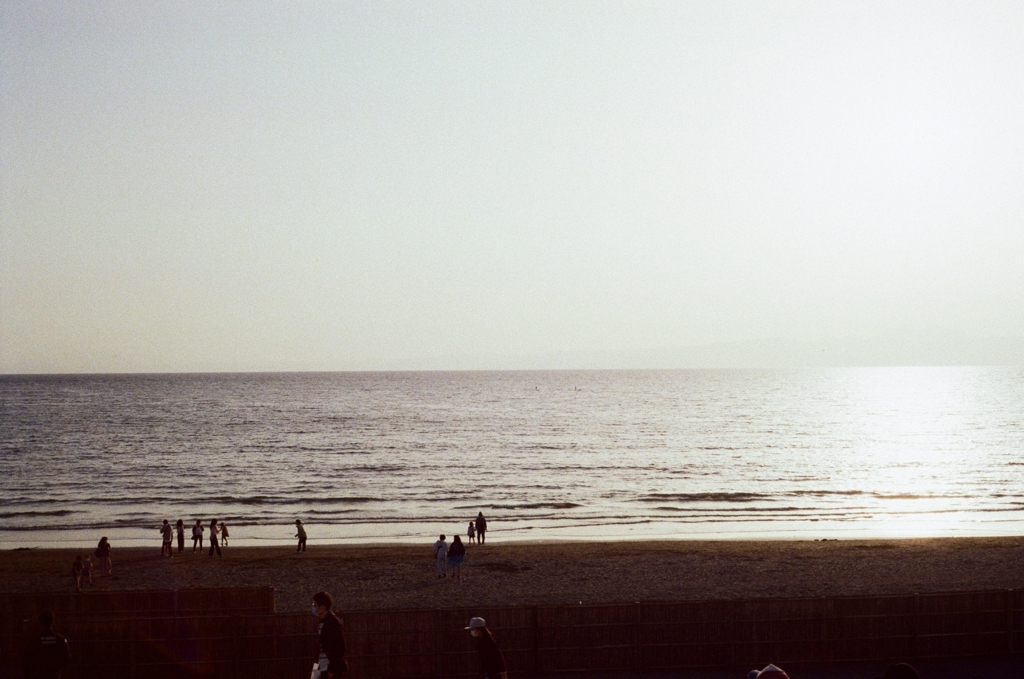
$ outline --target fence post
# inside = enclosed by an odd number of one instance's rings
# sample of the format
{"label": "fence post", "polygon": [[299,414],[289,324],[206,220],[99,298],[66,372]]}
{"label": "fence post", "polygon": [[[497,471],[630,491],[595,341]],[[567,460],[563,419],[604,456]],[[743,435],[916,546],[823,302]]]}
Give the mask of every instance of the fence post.
{"label": "fence post", "polygon": [[435,609],[434,623],[435,627],[435,642],[434,657],[435,667],[434,676],[439,678],[443,676],[441,671],[443,634],[441,620],[443,612],[439,609]]}
{"label": "fence post", "polygon": [[1014,627],[1014,589],[1006,589],[1007,605],[1007,636],[1008,638],[1007,651],[1009,655],[1013,655],[1014,651],[1014,638],[1015,634]]}
{"label": "fence post", "polygon": [[634,669],[638,670],[642,670],[643,666],[643,659],[641,651],[641,629],[642,617],[641,604],[638,600],[635,604],[634,639]]}
{"label": "fence post", "polygon": [[137,633],[135,621],[128,620],[129,632],[129,679],[137,679]]}
{"label": "fence post", "polygon": [[739,630],[738,615],[739,602],[733,601],[728,604],[726,609],[729,613],[727,620],[727,627],[729,631],[729,658],[730,664],[737,664],[736,651],[736,647]]}
{"label": "fence post", "polygon": [[828,597],[821,597],[822,614],[821,645],[820,657],[821,661],[826,662],[829,660],[829,601]]}
{"label": "fence post", "polygon": [[912,655],[914,660],[918,660],[920,656],[920,646],[919,642],[920,630],[920,616],[919,612],[920,608],[919,603],[920,598],[918,593],[914,593],[912,601],[913,642],[912,643]]}
{"label": "fence post", "polygon": [[532,670],[534,674],[541,674],[541,668],[539,642],[539,610],[537,605],[532,606],[531,624],[532,630],[532,649],[533,657]]}

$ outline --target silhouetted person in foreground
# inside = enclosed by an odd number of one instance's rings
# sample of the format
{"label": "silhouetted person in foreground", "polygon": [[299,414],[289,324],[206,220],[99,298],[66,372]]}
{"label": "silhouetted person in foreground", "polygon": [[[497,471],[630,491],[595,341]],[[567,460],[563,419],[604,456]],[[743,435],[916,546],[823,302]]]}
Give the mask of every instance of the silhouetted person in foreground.
{"label": "silhouetted person in foreground", "polygon": [[906,663],[898,663],[889,666],[886,671],[883,677],[878,679],[920,679],[917,671],[910,665]]}
{"label": "silhouetted person in foreground", "polygon": [[475,526],[479,544],[484,544],[485,540],[485,535],[487,528],[487,522],[481,510],[476,518]]}
{"label": "silhouetted person in foreground", "polygon": [[502,655],[493,636],[487,627],[484,618],[474,617],[469,620],[469,626],[465,628],[473,638],[478,652],[480,665],[480,679],[507,679],[507,668]]}
{"label": "silhouetted person in foreground", "polygon": [[178,552],[181,553],[184,551],[185,542],[184,529],[184,523],[182,519],[178,519],[175,526],[177,541],[178,548]]}
{"label": "silhouetted person in foreground", "polygon": [[313,595],[312,612],[319,620],[319,652],[317,667],[320,679],[333,679],[347,672],[348,670],[342,620],[331,610],[332,598],[329,593],[322,591]]}
{"label": "silhouetted person in foreground", "polygon": [[748,679],[789,679],[789,678],[785,671],[777,667],[773,664],[770,664],[761,670],[751,670],[748,674]]}
{"label": "silhouetted person in foreground", "polygon": [[53,613],[46,611],[40,615],[39,620],[42,629],[40,634],[30,638],[26,646],[24,661],[24,672],[26,679],[59,679],[61,675],[61,670],[70,663],[70,653],[67,639],[53,631],[54,617]]}
{"label": "silhouetted person in foreground", "polygon": [[299,538],[296,551],[306,552],[306,548],[307,536],[301,520],[296,519],[295,523],[297,532],[295,537]]}

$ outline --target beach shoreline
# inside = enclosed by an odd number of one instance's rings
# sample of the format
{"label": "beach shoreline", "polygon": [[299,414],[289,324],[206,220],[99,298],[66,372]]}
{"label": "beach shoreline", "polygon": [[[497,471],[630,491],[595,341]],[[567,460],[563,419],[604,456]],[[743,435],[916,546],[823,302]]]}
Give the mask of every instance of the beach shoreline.
{"label": "beach shoreline", "polygon": [[[846,596],[1024,588],[1024,536],[977,538],[923,538],[884,540],[804,540],[718,541],[668,540],[597,542],[541,540],[469,545],[463,580],[436,579],[430,544],[312,545],[302,554],[288,546],[226,547],[222,559],[187,550],[169,559],[160,557],[160,546],[124,548],[113,545],[113,577],[95,578],[91,589],[178,589],[212,587],[274,587],[278,612],[308,612],[311,593],[324,589],[332,592],[342,609],[409,609],[670,600]],[[0,552],[0,592],[72,592],[71,563],[77,554],[89,554],[87,549],[6,549]]]}

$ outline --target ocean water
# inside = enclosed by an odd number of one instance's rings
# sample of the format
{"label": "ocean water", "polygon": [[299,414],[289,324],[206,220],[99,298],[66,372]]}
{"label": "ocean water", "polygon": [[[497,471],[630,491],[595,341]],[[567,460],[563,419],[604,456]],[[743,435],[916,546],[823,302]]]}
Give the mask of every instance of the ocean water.
{"label": "ocean water", "polygon": [[491,540],[708,538],[775,539],[1024,534],[1024,369],[941,367],[747,371],[743,370],[21,376],[0,376],[0,547],[93,544],[105,534],[117,545],[158,544],[161,519],[218,518],[230,524],[232,545],[290,542],[296,517],[306,524],[311,542],[429,541],[438,533],[462,533],[479,510],[489,518]]}

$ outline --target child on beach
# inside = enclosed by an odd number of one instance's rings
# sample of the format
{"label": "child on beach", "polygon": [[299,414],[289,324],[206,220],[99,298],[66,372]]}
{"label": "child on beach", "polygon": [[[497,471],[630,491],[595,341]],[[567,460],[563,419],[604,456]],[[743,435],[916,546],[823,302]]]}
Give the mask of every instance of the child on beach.
{"label": "child on beach", "polygon": [[229,538],[228,528],[225,523],[220,523],[221,546],[228,546],[228,536]]}
{"label": "child on beach", "polygon": [[474,543],[476,534],[475,529],[475,525],[473,521],[470,521],[468,527],[467,531],[467,535],[469,543]]}
{"label": "child on beach", "polygon": [[93,564],[90,556],[86,556],[83,562],[80,580],[82,582],[86,582],[90,585],[94,584],[92,578]]}
{"label": "child on beach", "polygon": [[299,538],[296,551],[300,551],[305,552],[306,548],[307,536],[301,520],[296,519],[295,523],[297,532],[295,537]]}
{"label": "child on beach", "polygon": [[445,541],[447,537],[442,533],[439,538],[433,545],[433,551],[436,562],[437,578],[442,578],[447,577],[447,558],[449,546]]}

